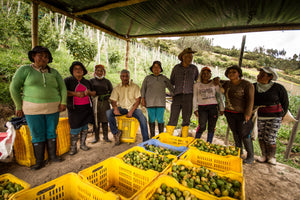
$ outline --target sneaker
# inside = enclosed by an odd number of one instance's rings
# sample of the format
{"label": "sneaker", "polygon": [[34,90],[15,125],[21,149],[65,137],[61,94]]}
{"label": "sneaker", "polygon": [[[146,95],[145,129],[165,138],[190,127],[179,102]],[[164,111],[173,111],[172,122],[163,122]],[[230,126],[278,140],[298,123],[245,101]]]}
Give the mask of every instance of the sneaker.
{"label": "sneaker", "polygon": [[265,161],[267,160],[266,156],[261,156],[257,158],[257,161],[261,163],[267,162]]}

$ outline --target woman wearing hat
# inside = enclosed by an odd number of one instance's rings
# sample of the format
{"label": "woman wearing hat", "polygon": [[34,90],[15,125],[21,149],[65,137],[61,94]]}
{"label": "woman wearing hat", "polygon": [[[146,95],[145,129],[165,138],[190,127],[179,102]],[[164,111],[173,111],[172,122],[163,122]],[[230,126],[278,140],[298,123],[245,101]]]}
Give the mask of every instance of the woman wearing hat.
{"label": "woman wearing hat", "polygon": [[276,142],[277,134],[281,124],[282,117],[284,117],[288,110],[289,104],[288,95],[286,89],[280,84],[273,82],[277,80],[278,76],[274,69],[270,67],[264,67],[259,69],[259,73],[257,77],[257,83],[254,83],[255,93],[254,106],[259,106],[258,113],[258,135],[262,156],[258,158],[258,162],[267,162],[271,164],[276,165],[276,160],[275,156],[276,150]]}
{"label": "woman wearing hat", "polygon": [[50,161],[58,162],[62,160],[56,156],[56,130],[59,119],[59,112],[66,110],[67,91],[63,80],[58,71],[48,66],[48,64],[52,62],[53,58],[50,52],[46,47],[36,46],[28,54],[29,59],[32,63],[32,64],[21,66],[16,72],[12,80],[10,87],[10,92],[16,107],[16,116],[21,117],[25,115],[26,120],[30,130],[36,163],[31,169],[36,170],[42,168],[44,165],[44,156],[45,146],[47,143],[47,149]]}
{"label": "woman wearing hat", "polygon": [[69,122],[71,130],[70,129],[71,139],[71,145],[69,154],[73,155],[77,153],[77,146],[78,136],[80,133],[80,149],[86,151],[90,149],[86,145],[86,140],[88,132],[88,123],[92,123],[94,118],[93,119],[92,102],[90,96],[95,96],[97,92],[93,91],[92,85],[89,80],[85,79],[83,76],[87,74],[87,70],[81,62],[74,61],[69,69],[72,76],[68,77],[64,79],[67,89],[68,96],[67,103]]}
{"label": "woman wearing hat", "polygon": [[229,126],[233,134],[235,145],[241,149],[240,153],[243,154],[243,143],[247,152],[247,158],[243,160],[243,164],[244,163],[252,164],[254,160],[254,156],[253,145],[252,140],[250,136],[250,132],[253,126],[251,119],[254,99],[254,89],[253,84],[246,80],[242,79],[242,71],[240,67],[234,65],[226,69],[225,76],[229,78],[229,81],[221,81],[221,84],[225,91],[224,92],[226,98],[225,103],[225,115]]}
{"label": "woman wearing hat", "polygon": [[95,66],[94,78],[90,79],[90,81],[93,87],[96,92],[96,97],[92,99],[94,103],[95,125],[95,137],[94,141],[91,142],[95,144],[98,140],[99,142],[100,122],[102,125],[103,138],[105,142],[110,142],[112,141],[108,139],[108,121],[106,115],[106,111],[110,109],[109,99],[112,91],[113,87],[111,83],[108,79],[105,78],[106,72],[104,66],[99,64]]}
{"label": "woman wearing hat", "polygon": [[150,69],[153,74],[146,76],[142,84],[141,93],[142,101],[142,105],[146,107],[147,109],[149,121],[150,133],[151,137],[155,137],[155,119],[158,123],[159,134],[164,131],[164,121],[165,101],[166,93],[165,95],[165,90],[167,87],[171,94],[173,94],[173,87],[169,79],[165,76],[160,73],[163,71],[160,61],[154,61]]}
{"label": "woman wearing hat", "polygon": [[212,74],[211,73],[211,68],[207,67],[202,68],[199,76],[201,81],[194,84],[193,92],[194,94],[193,99],[194,113],[198,118],[198,123],[199,125],[196,134],[195,138],[201,138],[202,134],[206,130],[206,125],[208,122],[208,129],[207,142],[212,143],[213,138],[216,124],[218,117],[218,110],[220,110],[220,114],[223,115],[224,111],[223,99],[222,98],[219,86],[214,84],[214,83],[211,79]]}

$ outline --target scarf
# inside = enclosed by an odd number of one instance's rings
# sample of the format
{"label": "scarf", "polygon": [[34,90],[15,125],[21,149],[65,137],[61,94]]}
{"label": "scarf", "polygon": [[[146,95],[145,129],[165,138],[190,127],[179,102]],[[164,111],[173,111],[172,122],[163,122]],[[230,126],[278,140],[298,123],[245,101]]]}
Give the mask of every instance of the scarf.
{"label": "scarf", "polygon": [[273,86],[274,82],[272,81],[268,82],[270,83],[264,84],[257,82],[257,87],[256,88],[258,92],[258,93],[262,93],[267,91]]}

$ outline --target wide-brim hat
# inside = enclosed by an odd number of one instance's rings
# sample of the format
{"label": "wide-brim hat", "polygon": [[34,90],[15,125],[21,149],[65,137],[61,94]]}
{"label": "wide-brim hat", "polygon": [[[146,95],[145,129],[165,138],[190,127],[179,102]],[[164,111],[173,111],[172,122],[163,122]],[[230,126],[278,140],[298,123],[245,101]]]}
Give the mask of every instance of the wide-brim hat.
{"label": "wide-brim hat", "polygon": [[83,71],[83,76],[87,74],[87,71],[85,67],[82,63],[78,61],[74,61],[69,69],[70,72],[73,77],[73,69],[75,65],[78,65],[82,67]]}
{"label": "wide-brim hat", "polygon": [[49,57],[49,62],[47,63],[51,63],[53,61],[53,57],[52,57],[51,53],[48,48],[41,46],[35,46],[32,50],[28,52],[28,57],[31,62],[34,62],[33,55],[37,53],[45,52],[48,53]]}
{"label": "wide-brim hat", "polygon": [[195,53],[198,51],[191,50],[193,49],[189,47],[189,48],[184,49],[178,56],[178,58],[181,62],[182,60],[183,55],[190,53]]}
{"label": "wide-brim hat", "polygon": [[153,66],[156,64],[160,66],[161,70],[162,73],[163,71],[163,70],[161,66],[161,62],[159,61],[154,61],[151,67],[150,66],[150,71],[153,72]]}
{"label": "wide-brim hat", "polygon": [[260,70],[258,71],[263,70],[265,73],[270,74],[273,76],[272,80],[275,81],[278,79],[278,75],[275,70],[271,67],[263,67],[258,69]]}

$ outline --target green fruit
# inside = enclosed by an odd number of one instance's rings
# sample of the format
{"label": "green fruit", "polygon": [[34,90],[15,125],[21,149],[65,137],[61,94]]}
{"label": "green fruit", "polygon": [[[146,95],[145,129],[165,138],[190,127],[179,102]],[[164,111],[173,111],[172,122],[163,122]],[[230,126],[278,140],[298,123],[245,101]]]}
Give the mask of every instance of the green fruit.
{"label": "green fruit", "polygon": [[166,191],[167,186],[164,182],[161,186],[162,191]]}
{"label": "green fruit", "polygon": [[239,181],[235,180],[233,180],[232,183],[235,188],[240,188],[241,187],[241,183]]}
{"label": "green fruit", "polygon": [[165,200],[167,198],[163,195],[160,195],[158,199],[159,200]]}

